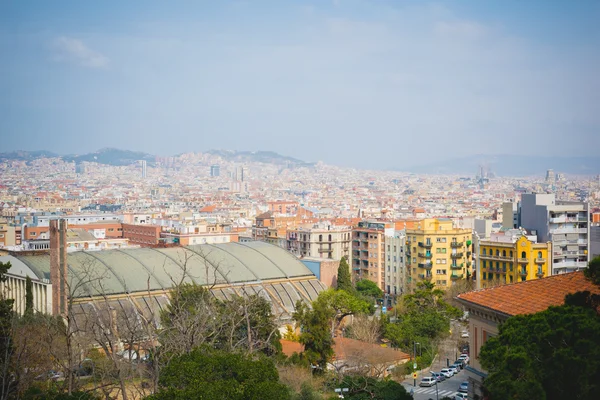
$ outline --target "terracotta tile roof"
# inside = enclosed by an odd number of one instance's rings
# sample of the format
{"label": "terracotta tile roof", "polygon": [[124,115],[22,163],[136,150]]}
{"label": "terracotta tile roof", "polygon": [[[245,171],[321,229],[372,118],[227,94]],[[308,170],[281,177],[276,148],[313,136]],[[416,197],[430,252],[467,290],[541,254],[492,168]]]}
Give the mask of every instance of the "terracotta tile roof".
{"label": "terracotta tile roof", "polygon": [[460,301],[485,307],[507,315],[531,314],[545,310],[550,306],[556,306],[564,304],[565,295],[581,291],[589,291],[595,294],[600,294],[600,288],[584,278],[583,271],[575,272],[551,276],[546,278],[521,282],[463,293],[457,296]]}
{"label": "terracotta tile roof", "polygon": [[[409,359],[410,355],[400,351],[390,348],[382,347],[376,344],[372,344],[353,339],[338,337],[334,339],[335,343],[333,347],[334,349],[334,360],[347,360],[347,359],[360,356],[373,359],[381,363],[393,363]],[[304,349],[302,344],[282,339],[280,341],[282,345],[282,351],[286,356],[290,356],[295,352],[300,354]]]}

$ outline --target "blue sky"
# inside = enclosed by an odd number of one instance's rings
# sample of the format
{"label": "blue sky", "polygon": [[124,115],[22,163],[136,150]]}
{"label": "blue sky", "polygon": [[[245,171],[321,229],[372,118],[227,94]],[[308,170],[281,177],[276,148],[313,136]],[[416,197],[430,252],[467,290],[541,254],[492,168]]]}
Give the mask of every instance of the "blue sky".
{"label": "blue sky", "polygon": [[220,148],[243,150],[271,150],[311,161],[377,168],[399,167],[474,154],[596,155],[600,140],[600,1],[510,0],[486,1],[280,1],[101,1],[3,1],[0,6],[0,151],[45,149],[63,153],[83,153],[110,146],[164,155]]}

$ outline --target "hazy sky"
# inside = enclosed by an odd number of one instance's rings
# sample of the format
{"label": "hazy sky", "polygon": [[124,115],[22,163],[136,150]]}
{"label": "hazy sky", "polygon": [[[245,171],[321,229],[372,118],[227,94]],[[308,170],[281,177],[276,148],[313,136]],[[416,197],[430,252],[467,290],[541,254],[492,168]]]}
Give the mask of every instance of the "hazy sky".
{"label": "hazy sky", "polygon": [[600,146],[600,0],[397,1],[338,0],[288,1],[16,1],[0,2],[0,151],[45,149],[63,153],[83,153],[110,146],[165,155],[216,148],[243,150],[271,150],[306,160],[366,167],[390,168],[480,153],[501,153],[547,155],[596,155]]}

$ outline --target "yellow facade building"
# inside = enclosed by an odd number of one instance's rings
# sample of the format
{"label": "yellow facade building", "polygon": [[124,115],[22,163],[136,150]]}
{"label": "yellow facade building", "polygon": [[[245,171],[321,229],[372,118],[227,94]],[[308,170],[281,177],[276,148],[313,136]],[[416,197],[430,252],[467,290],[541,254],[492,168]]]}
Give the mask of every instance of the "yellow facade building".
{"label": "yellow facade building", "polygon": [[446,288],[452,285],[455,281],[468,278],[471,258],[471,249],[472,229],[454,228],[452,220],[448,219],[424,219],[416,224],[416,229],[406,229],[407,245],[407,269],[408,275],[407,279],[409,288],[416,282],[429,279],[439,287]]}
{"label": "yellow facade building", "polygon": [[516,235],[508,233],[499,235],[489,240],[480,240],[479,251],[479,264],[481,276],[481,286],[486,287],[542,278],[550,275],[551,268],[549,255],[552,255],[551,243],[537,243],[523,234]]}

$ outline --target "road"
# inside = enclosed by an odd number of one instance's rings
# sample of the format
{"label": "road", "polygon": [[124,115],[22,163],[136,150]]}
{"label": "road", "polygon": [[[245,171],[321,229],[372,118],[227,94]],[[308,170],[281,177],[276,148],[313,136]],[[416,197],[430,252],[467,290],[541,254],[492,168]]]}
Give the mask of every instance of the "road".
{"label": "road", "polygon": [[[440,399],[446,396],[453,398],[453,396],[457,393],[460,383],[466,380],[464,370],[455,375],[451,378],[447,378],[444,382],[438,383],[437,391]],[[414,390],[414,400],[426,400],[431,399],[436,400],[436,386],[428,387],[419,387],[418,385],[422,376],[429,376],[429,373],[423,375],[419,374],[419,379],[417,379],[417,386],[413,388],[413,381],[406,381],[402,383],[410,394],[411,389]]]}

